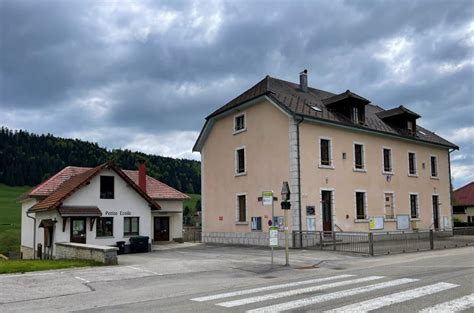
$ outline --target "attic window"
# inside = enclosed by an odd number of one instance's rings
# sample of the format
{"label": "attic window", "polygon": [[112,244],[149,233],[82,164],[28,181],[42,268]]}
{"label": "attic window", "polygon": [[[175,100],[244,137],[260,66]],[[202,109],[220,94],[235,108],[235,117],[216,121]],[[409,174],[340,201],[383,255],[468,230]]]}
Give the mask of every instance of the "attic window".
{"label": "attic window", "polygon": [[319,107],[315,106],[311,106],[312,109],[318,112],[322,112],[322,111]]}
{"label": "attic window", "polygon": [[354,123],[360,124],[364,124],[364,109],[357,106],[353,106],[352,109],[351,114],[351,118]]}

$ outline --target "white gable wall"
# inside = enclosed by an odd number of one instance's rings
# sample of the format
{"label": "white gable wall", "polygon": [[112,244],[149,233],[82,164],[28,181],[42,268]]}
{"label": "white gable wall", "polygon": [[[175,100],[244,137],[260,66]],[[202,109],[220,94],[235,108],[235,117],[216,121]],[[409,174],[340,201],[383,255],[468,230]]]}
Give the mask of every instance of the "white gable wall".
{"label": "white gable wall", "polygon": [[[96,222],[91,232],[90,227],[90,219],[87,220],[87,243],[98,245],[115,245],[117,241],[126,241],[128,245],[129,236],[123,237],[123,225],[124,217],[140,217],[139,228],[139,235],[152,238],[151,217],[151,209],[147,201],[143,198],[118,175],[112,170],[106,169],[90,181],[90,184],[81,188],[64,201],[63,206],[97,206],[102,212],[103,217],[109,216],[114,218],[114,237],[96,237]],[[114,176],[114,199],[100,199],[100,176]],[[70,225],[66,225],[66,231],[69,238]],[[117,215],[108,215],[107,212],[117,212]],[[129,215],[122,215],[126,212]]]}

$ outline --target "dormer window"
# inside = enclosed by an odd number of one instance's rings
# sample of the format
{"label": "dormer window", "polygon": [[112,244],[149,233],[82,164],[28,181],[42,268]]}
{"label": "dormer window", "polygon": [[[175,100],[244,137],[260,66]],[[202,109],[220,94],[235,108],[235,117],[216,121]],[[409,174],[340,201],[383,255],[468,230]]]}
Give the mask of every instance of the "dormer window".
{"label": "dormer window", "polygon": [[379,118],[405,135],[412,135],[412,136],[416,135],[416,119],[420,118],[420,115],[408,109],[403,106],[399,106],[399,107],[377,113],[377,115]]}
{"label": "dormer window", "polygon": [[364,108],[359,108],[358,106],[354,106],[352,107],[351,118],[354,123],[360,124],[364,124],[365,123]]}
{"label": "dormer window", "polygon": [[370,101],[348,90],[341,94],[330,97],[322,100],[323,104],[332,112],[336,112],[343,115],[349,119],[354,123],[364,125],[365,123],[365,107]]}
{"label": "dormer window", "polygon": [[246,117],[245,113],[242,113],[235,116],[234,117],[234,134],[237,133],[242,132],[246,130]]}

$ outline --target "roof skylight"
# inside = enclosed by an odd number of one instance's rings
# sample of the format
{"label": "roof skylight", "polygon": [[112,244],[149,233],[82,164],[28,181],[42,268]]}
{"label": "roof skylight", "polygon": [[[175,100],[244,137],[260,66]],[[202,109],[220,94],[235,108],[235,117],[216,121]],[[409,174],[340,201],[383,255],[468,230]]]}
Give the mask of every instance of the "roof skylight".
{"label": "roof skylight", "polygon": [[426,135],[426,133],[420,130],[419,132],[423,135]]}
{"label": "roof skylight", "polygon": [[312,109],[318,112],[322,112],[322,111],[319,107],[315,106],[311,106]]}

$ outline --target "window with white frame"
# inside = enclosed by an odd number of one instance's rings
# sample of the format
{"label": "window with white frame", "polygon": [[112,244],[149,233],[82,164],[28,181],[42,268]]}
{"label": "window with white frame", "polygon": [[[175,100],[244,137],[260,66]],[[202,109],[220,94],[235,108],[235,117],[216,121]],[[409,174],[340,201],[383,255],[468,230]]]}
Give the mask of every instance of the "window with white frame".
{"label": "window with white frame", "polygon": [[355,193],[356,213],[356,219],[359,220],[364,220],[367,218],[366,209],[366,193],[362,191],[356,191]]}
{"label": "window with white frame", "polygon": [[416,153],[414,152],[410,152],[408,153],[408,157],[409,175],[415,176],[416,174],[417,176],[416,156]]}
{"label": "window with white frame", "polygon": [[438,177],[437,157],[437,156],[432,155],[430,158],[431,177]]}
{"label": "window with white frame", "polygon": [[328,166],[328,167],[332,166],[332,161],[331,148],[332,150],[331,144],[331,140],[327,138],[320,138],[320,165],[323,166]]}
{"label": "window with white frame", "polygon": [[235,158],[235,165],[236,165],[235,169],[235,173],[238,174],[245,174],[246,172],[245,147],[240,148],[236,149]]}
{"label": "window with white frame", "polygon": [[236,221],[240,223],[244,223],[247,222],[247,218],[246,195],[244,194],[239,194],[241,195],[237,195],[237,210],[236,215],[237,213],[236,220]]}
{"label": "window with white frame", "polygon": [[357,170],[364,170],[365,168],[365,152],[364,145],[359,143],[354,143],[354,168]]}
{"label": "window with white frame", "polygon": [[251,220],[251,230],[256,231],[261,231],[262,229],[262,218],[260,217],[252,217]]}
{"label": "window with white frame", "polygon": [[243,131],[246,129],[246,117],[245,113],[241,113],[241,114],[235,116],[234,119],[234,131],[235,133]]}
{"label": "window with white frame", "polygon": [[392,152],[390,148],[383,148],[383,171],[387,173],[391,173],[392,171]]}
{"label": "window with white frame", "polygon": [[416,194],[410,194],[410,210],[411,218],[414,219],[419,218],[418,205],[418,195]]}

